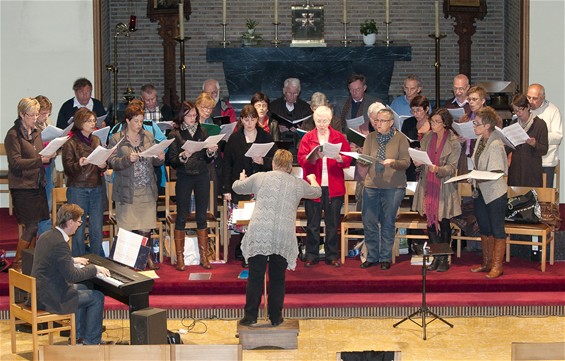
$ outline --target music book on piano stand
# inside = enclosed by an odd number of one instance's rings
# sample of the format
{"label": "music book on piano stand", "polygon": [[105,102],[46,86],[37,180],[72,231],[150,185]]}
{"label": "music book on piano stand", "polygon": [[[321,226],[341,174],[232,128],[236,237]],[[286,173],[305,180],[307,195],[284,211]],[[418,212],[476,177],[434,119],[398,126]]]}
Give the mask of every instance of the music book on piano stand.
{"label": "music book on piano stand", "polygon": [[146,246],[148,238],[120,228],[117,236],[112,245],[109,259],[121,264],[140,270],[144,270],[149,256],[150,256],[150,247]]}

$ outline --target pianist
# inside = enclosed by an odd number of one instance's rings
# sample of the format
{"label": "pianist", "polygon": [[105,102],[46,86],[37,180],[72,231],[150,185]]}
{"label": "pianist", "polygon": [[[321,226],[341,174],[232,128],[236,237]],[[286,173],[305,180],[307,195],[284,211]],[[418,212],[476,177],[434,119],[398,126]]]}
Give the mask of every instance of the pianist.
{"label": "pianist", "polygon": [[94,345],[107,343],[101,341],[104,301],[104,296],[102,292],[96,290],[88,289],[85,285],[77,283],[94,277],[98,274],[110,276],[109,270],[100,266],[88,264],[88,260],[78,257],[73,259],[70,248],[67,242],[81,224],[83,211],[77,204],[66,204],[61,206],[57,213],[56,227],[42,234],[36,245],[32,270],[32,276],[36,278],[36,283],[38,308],[54,313],[61,314],[75,312],[76,316],[77,344]]}

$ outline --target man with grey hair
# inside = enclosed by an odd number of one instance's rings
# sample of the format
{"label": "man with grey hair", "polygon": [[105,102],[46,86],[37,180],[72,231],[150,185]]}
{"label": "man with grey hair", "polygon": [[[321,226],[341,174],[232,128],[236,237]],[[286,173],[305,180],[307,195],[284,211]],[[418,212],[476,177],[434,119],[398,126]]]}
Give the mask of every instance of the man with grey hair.
{"label": "man with grey hair", "polygon": [[283,92],[283,97],[276,99],[270,103],[270,112],[292,121],[302,119],[311,115],[312,115],[312,111],[307,102],[299,98],[301,90],[300,80],[296,78],[289,78],[284,81]]}
{"label": "man with grey hair", "polygon": [[340,115],[341,129],[336,129],[344,132],[347,127],[347,120],[357,118],[363,115],[364,119],[364,122],[369,123],[368,110],[369,106],[379,100],[370,94],[366,93],[367,89],[366,80],[365,76],[361,74],[352,74],[347,81],[348,90],[350,95],[344,102],[342,106],[340,107],[341,111]]}
{"label": "man with grey hair", "polygon": [[202,91],[207,93],[215,100],[216,104],[211,114],[211,118],[218,117],[228,116],[230,120],[230,123],[237,122],[236,113],[234,109],[229,102],[227,97],[220,99],[220,86],[218,81],[214,79],[208,79],[203,82]]}
{"label": "man with grey hair", "polygon": [[452,90],[454,95],[454,97],[445,101],[444,107],[448,109],[452,109],[463,108],[466,114],[470,113],[471,111],[470,107],[467,100],[467,92],[470,88],[469,79],[465,74],[459,74],[454,77]]}
{"label": "man with grey hair", "polygon": [[143,102],[145,107],[144,112],[144,120],[150,120],[154,122],[166,121],[170,121],[175,118],[173,110],[171,107],[165,104],[159,106],[158,95],[157,89],[151,84],[146,84],[141,87],[140,96]]}
{"label": "man with grey hair", "polygon": [[[546,187],[554,187],[554,177],[555,168],[560,160],[558,155],[559,147],[563,137],[562,120],[559,109],[552,103],[545,99],[545,90],[543,86],[539,84],[531,84],[528,88],[527,93],[527,97],[532,114],[544,120],[547,125],[549,146],[547,154],[542,157],[542,169],[546,176]],[[555,187],[559,189],[559,183]]]}
{"label": "man with grey hair", "polygon": [[404,116],[408,117],[412,116],[411,111],[410,103],[412,99],[416,96],[420,94],[422,87],[420,79],[416,75],[410,74],[405,79],[403,85],[403,90],[404,94],[394,99],[390,106],[399,116]]}

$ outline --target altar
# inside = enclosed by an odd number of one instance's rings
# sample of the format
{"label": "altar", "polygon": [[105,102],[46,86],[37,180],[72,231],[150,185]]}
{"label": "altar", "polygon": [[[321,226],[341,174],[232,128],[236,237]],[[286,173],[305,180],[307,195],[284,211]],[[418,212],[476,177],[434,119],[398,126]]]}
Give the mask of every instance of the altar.
{"label": "altar", "polygon": [[411,47],[407,41],[395,41],[390,47],[382,43],[372,46],[364,46],[360,43],[353,43],[346,47],[339,41],[328,41],[326,47],[292,47],[287,44],[275,46],[264,40],[259,46],[242,46],[241,43],[235,42],[225,47],[216,41],[208,42],[206,52],[207,62],[222,62],[231,103],[237,109],[241,109],[243,105],[249,103],[252,94],[258,90],[266,94],[273,100],[282,96],[283,83],[286,78],[293,77],[300,79],[302,91],[301,98],[308,101],[315,91],[324,92],[332,104],[340,104],[348,96],[347,79],[353,72],[366,75],[368,88],[367,92],[384,101],[388,101],[389,89],[395,61],[411,61]]}

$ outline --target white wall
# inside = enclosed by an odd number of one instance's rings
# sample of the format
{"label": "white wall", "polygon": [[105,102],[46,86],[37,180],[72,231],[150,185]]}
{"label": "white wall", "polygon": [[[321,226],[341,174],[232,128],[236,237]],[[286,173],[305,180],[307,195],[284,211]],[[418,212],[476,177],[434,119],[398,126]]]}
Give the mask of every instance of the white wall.
{"label": "white wall", "polygon": [[[529,70],[529,83],[540,83],[545,87],[547,99],[555,104],[560,110],[563,118],[565,115],[565,27],[563,19],[565,18],[565,0],[530,0],[530,47]],[[565,142],[562,142],[560,148],[561,172],[559,189],[565,189]],[[565,192],[561,192],[560,203],[565,203]]]}
{"label": "white wall", "polygon": [[[93,0],[48,1],[44,0],[0,0],[0,136],[2,144],[6,133],[17,116],[17,104],[22,97],[34,97],[41,94],[47,96],[53,103],[52,121],[56,122],[57,113],[62,103],[73,96],[72,85],[76,79],[83,76],[93,80],[94,70],[93,31]],[[3,194],[0,200],[0,207],[7,207],[7,197]],[[8,168],[3,158],[0,165],[4,169]]]}

